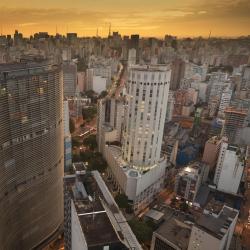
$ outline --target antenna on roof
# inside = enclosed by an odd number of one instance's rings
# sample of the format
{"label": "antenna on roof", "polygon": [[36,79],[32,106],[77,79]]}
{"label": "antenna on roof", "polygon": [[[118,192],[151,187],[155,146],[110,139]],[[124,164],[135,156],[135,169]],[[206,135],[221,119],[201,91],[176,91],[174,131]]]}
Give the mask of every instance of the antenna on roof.
{"label": "antenna on roof", "polygon": [[208,39],[210,39],[211,35],[211,30],[210,30]]}
{"label": "antenna on roof", "polygon": [[109,23],[109,38],[111,35],[111,23]]}

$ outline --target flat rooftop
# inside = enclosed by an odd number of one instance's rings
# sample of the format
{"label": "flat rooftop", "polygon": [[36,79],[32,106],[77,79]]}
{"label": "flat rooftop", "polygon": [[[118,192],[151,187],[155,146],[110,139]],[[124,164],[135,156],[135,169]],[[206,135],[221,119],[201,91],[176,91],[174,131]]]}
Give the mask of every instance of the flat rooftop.
{"label": "flat rooftop", "polygon": [[164,221],[155,232],[157,234],[163,237],[173,244],[181,248],[182,249],[186,249],[188,248],[189,240],[191,233],[191,223],[189,226],[186,222],[185,224],[184,221],[188,221],[186,215],[180,213],[168,208],[167,208],[163,211],[164,213]]}
{"label": "flat rooftop", "polygon": [[222,239],[226,231],[229,227],[234,219],[238,216],[238,212],[235,210],[228,207],[224,206],[220,213],[219,213],[218,217],[216,217],[210,214],[202,214],[198,220],[197,218],[196,224],[197,226],[205,231],[210,234],[219,239]]}

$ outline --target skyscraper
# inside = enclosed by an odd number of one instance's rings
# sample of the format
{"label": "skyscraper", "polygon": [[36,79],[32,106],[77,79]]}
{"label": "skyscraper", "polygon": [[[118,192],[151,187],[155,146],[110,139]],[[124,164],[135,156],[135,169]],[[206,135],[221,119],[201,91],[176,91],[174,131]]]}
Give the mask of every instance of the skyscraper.
{"label": "skyscraper", "polygon": [[153,200],[163,187],[164,183],[166,168],[166,158],[161,153],[161,149],[163,133],[167,107],[171,71],[166,65],[134,65],[129,68],[124,107],[124,113],[122,137],[122,148],[110,144],[104,146],[104,155],[109,165],[108,174],[115,184],[118,190],[125,193],[133,206],[135,213],[137,213],[146,207]]}
{"label": "skyscraper", "polygon": [[160,160],[161,146],[166,113],[169,88],[168,79],[169,75],[165,66],[160,67],[148,66],[143,67],[135,66],[129,69],[128,84],[127,107],[125,110],[125,118],[123,138],[123,158],[137,169],[146,170],[156,163]]}
{"label": "skyscraper", "polygon": [[58,230],[63,221],[63,141],[62,84],[59,66],[51,65],[44,61],[8,64],[0,65],[0,208],[1,212],[0,217],[0,249],[31,249],[37,247]]}

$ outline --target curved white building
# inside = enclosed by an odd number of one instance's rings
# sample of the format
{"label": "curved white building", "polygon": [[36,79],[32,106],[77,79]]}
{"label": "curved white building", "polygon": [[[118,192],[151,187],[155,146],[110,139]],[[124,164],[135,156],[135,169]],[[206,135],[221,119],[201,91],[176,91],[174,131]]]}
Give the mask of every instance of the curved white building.
{"label": "curved white building", "polygon": [[147,65],[141,66],[135,65],[137,66],[131,66],[128,71],[127,92],[127,98],[125,110],[125,118],[122,147],[123,155],[123,159],[130,164],[134,168],[140,170],[147,170],[151,168],[160,161],[161,147],[166,113],[168,100],[170,76],[171,72],[166,65],[153,65],[155,66]]}

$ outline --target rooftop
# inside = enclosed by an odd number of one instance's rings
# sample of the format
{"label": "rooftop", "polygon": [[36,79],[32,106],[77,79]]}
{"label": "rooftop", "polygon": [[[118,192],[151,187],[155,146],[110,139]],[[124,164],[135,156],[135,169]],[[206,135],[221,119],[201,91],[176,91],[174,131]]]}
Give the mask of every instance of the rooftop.
{"label": "rooftop", "polygon": [[108,190],[100,175],[97,171],[87,172],[81,169],[82,163],[77,164],[75,164],[79,171],[75,170],[76,174],[65,177],[66,190],[68,190],[71,198],[73,200],[75,207],[84,236],[88,245],[89,249],[99,246],[109,245],[116,246],[117,249],[128,249],[132,248],[142,250],[126,221]]}
{"label": "rooftop", "polygon": [[213,215],[209,214],[202,214],[198,220],[196,221],[196,225],[200,228],[219,239],[222,239],[225,233],[230,226],[232,222],[238,215],[238,211],[235,210],[231,208],[224,206],[217,217]]}
{"label": "rooftop", "polygon": [[155,232],[157,234],[163,237],[173,244],[181,248],[182,249],[187,249],[188,247],[191,230],[192,222],[190,222],[184,214],[176,212],[172,209],[166,208],[164,211],[164,221]]}

